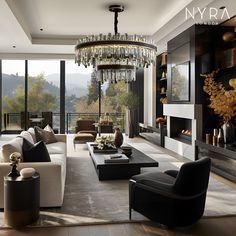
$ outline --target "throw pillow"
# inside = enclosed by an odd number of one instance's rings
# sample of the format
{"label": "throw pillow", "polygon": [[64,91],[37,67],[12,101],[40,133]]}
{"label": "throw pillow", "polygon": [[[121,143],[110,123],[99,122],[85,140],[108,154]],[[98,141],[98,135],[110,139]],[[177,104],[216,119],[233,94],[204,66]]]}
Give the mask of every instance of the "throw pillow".
{"label": "throw pillow", "polygon": [[34,128],[30,127],[30,129],[29,127],[27,131],[29,132],[33,139],[34,143],[36,143],[36,140]]}
{"label": "throw pillow", "polygon": [[[49,131],[48,131],[44,129],[40,129],[42,128],[36,126],[34,127],[36,140],[37,142],[41,140],[42,140],[47,144],[53,143],[57,142],[57,140],[54,133],[52,129]],[[46,125],[45,129],[47,127]]]}
{"label": "throw pillow", "polygon": [[22,154],[22,139],[21,137],[17,137],[7,143],[5,143],[2,147],[1,151],[2,153],[2,157],[4,162],[9,162],[9,156],[14,152],[18,152]]}
{"label": "throw pillow", "polygon": [[28,140],[29,142],[34,143],[34,141],[31,135],[28,131],[23,131],[20,133],[20,137],[22,137]]}
{"label": "throw pillow", "polygon": [[34,144],[33,144],[26,139],[23,138],[23,144],[22,148],[23,154],[23,162],[51,162],[51,160],[47,149],[43,141],[39,141],[38,143]]}

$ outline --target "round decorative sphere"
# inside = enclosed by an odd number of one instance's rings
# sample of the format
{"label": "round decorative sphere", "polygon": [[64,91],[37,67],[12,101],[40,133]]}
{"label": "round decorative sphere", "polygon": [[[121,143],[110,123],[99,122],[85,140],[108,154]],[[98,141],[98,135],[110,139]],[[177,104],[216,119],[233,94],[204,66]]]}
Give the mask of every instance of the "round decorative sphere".
{"label": "round decorative sphere", "polygon": [[35,173],[36,172],[34,168],[23,168],[20,172],[21,177],[24,178],[28,178],[32,177]]}

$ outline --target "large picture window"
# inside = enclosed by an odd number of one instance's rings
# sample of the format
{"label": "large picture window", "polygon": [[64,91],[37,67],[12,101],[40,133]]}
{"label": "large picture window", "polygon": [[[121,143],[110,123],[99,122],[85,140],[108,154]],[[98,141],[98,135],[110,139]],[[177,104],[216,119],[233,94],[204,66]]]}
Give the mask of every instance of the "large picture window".
{"label": "large picture window", "polygon": [[2,100],[1,98],[2,104],[2,132],[12,132],[16,131],[21,130],[23,125],[21,121],[20,113],[24,111],[25,109],[25,60],[3,60],[2,63]]}

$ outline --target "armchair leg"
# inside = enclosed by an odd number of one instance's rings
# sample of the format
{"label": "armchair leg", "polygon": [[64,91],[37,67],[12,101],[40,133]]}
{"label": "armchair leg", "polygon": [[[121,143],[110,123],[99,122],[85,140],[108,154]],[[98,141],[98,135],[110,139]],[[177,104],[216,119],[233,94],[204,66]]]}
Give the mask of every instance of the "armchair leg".
{"label": "armchair leg", "polygon": [[129,207],[129,220],[131,220],[132,214],[132,209],[133,208]]}

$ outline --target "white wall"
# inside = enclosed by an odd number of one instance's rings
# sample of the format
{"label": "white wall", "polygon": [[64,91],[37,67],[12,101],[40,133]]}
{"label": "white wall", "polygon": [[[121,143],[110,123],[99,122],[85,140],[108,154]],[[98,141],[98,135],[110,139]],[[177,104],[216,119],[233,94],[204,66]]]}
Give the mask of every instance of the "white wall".
{"label": "white wall", "polygon": [[151,126],[155,124],[156,116],[156,66],[154,65],[152,65],[148,67],[150,68],[145,68],[144,71],[144,123]]}

